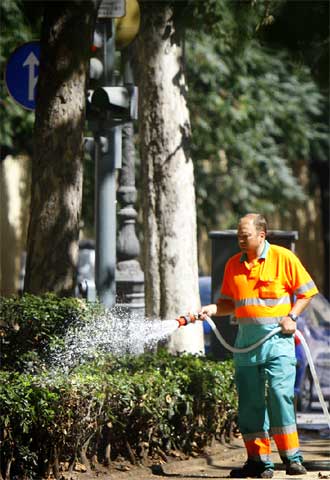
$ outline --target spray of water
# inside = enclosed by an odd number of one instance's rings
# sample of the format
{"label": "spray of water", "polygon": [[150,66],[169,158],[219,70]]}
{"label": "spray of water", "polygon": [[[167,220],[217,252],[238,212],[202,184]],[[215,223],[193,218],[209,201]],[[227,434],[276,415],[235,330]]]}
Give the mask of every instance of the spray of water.
{"label": "spray of water", "polygon": [[67,331],[62,344],[51,348],[50,362],[53,367],[61,370],[62,372],[69,371],[77,365],[100,357],[105,354],[112,354],[116,356],[120,356],[126,354],[132,354],[137,355],[156,347],[158,342],[166,340],[178,327],[178,322],[174,320],[146,319],[134,313],[115,307],[115,308],[93,315],[90,319],[71,326]]}

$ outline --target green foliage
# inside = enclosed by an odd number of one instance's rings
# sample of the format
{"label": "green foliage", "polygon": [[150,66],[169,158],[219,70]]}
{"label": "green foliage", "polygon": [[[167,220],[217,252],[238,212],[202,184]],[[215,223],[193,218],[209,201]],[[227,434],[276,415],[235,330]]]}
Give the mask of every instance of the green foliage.
{"label": "green foliage", "polygon": [[274,16],[283,6],[286,0],[270,0],[266,1],[250,0],[205,0],[202,2],[194,0],[189,0],[183,2],[184,8],[179,3],[178,7],[186,26],[196,31],[205,33],[217,39],[221,44],[221,48],[233,51],[237,51],[242,48],[245,43],[255,36],[257,32],[273,22]]}
{"label": "green foliage", "polygon": [[[91,315],[103,310],[103,306],[74,299],[57,298],[51,295],[40,297],[26,295],[21,298],[1,298],[1,324],[3,328],[3,363],[0,378],[1,428],[3,432],[1,447],[2,471],[13,461],[11,468],[12,477],[33,479],[43,477],[60,462],[68,461],[73,465],[77,460],[87,462],[96,457],[103,463],[122,457],[137,461],[166,454],[170,455],[175,449],[187,453],[200,452],[215,438],[228,439],[235,424],[237,405],[236,395],[234,387],[232,362],[218,363],[208,359],[191,355],[173,356],[162,350],[137,356],[116,357],[105,355],[75,368],[68,375],[47,366],[47,346],[61,341],[66,329],[75,322],[88,321]],[[111,447],[111,458],[106,453],[107,447]]]}
{"label": "green foliage", "polygon": [[329,73],[330,75],[329,62],[330,58],[329,53],[330,34],[329,29],[329,9],[330,5],[327,0],[309,1],[294,1],[287,0],[284,5],[280,13],[276,18],[270,28],[264,29],[262,33],[263,40],[277,48],[281,47],[289,50],[290,54],[295,60],[307,65],[310,67],[314,78],[324,91],[326,95],[329,90]]}
{"label": "green foliage", "polygon": [[6,433],[6,439],[3,443],[2,452],[6,459],[14,456],[17,460],[15,468],[24,470],[28,469],[36,471],[42,464],[51,462],[52,452],[55,447],[61,460],[81,458],[81,452],[87,441],[89,458],[98,453],[100,461],[104,461],[104,452],[99,449],[98,441],[102,432],[106,432],[107,441],[111,444],[112,459],[121,456],[127,457],[127,441],[137,461],[146,453],[150,456],[156,456],[160,451],[169,454],[175,449],[189,454],[193,451],[200,452],[216,437],[229,436],[236,414],[236,396],[233,389],[233,370],[231,362],[219,363],[189,355],[174,357],[162,351],[157,354],[146,354],[139,357],[107,358],[101,363],[81,366],[68,377],[58,375],[52,377],[45,373],[37,375],[4,371],[0,375],[0,399],[2,406],[1,426]]}
{"label": "green foliage", "polygon": [[220,43],[209,36],[190,32],[187,50],[187,64],[191,118],[193,135],[192,150],[196,174],[199,224],[209,228],[220,223],[225,229],[236,226],[237,216],[249,211],[257,210],[270,213],[281,210],[285,211],[288,202],[303,202],[306,197],[296,175],[298,161],[308,160],[313,142],[324,139],[326,134],[321,121],[323,99],[311,77],[307,67],[293,65],[284,52],[278,52],[267,49],[254,42],[249,42],[239,54],[234,55]]}
{"label": "green foliage", "polygon": [[47,294],[41,297],[26,294],[21,297],[0,297],[0,323],[5,329],[5,335],[1,351],[3,368],[17,370],[26,369],[28,365],[34,368],[41,367],[47,357],[49,345],[60,341],[67,329],[73,322],[77,322],[87,318],[93,310],[100,307],[91,303],[86,304],[77,298],[59,298],[52,294]]}
{"label": "green foliage", "polygon": [[[2,74],[0,81],[1,100],[0,107],[1,128],[0,131],[0,143],[3,155],[9,152],[16,153],[26,152],[31,153],[32,149],[32,142],[31,142],[34,119],[34,113],[24,109],[15,102],[10,96],[4,84],[4,78]],[[3,73],[5,65],[10,55],[17,47],[26,42],[31,41],[36,39],[31,26],[28,20],[24,15],[23,4],[23,0],[3,0],[0,6],[1,29],[0,42],[0,68]]]}

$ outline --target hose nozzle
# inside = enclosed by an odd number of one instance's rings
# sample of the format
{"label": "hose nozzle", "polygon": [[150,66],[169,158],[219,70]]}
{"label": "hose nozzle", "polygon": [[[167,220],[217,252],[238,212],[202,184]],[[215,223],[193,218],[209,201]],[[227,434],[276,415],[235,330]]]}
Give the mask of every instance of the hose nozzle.
{"label": "hose nozzle", "polygon": [[189,313],[189,314],[181,316],[175,319],[177,320],[179,324],[179,328],[187,325],[190,323],[196,323],[194,322],[198,319],[198,315],[196,314]]}

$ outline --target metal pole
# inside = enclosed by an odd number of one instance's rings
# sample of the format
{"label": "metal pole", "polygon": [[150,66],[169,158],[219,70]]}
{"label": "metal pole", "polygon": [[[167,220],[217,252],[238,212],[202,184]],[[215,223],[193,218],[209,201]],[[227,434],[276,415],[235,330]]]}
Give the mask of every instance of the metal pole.
{"label": "metal pole", "polygon": [[113,77],[115,62],[115,23],[113,18],[111,21],[106,21],[102,23],[103,29],[103,48],[104,70],[104,84],[108,86],[113,84],[114,79]]}
{"label": "metal pole", "polygon": [[[117,126],[109,126],[109,119],[107,114],[104,120],[103,129],[100,121],[100,128],[96,136],[95,155],[96,173],[95,177],[96,185],[96,203],[95,207],[96,215],[96,237],[95,280],[98,298],[106,306],[110,308],[116,303],[116,286],[115,281],[116,259],[116,186],[115,169],[121,165],[121,129]],[[105,85],[111,85],[113,81],[113,74],[115,54],[115,36],[114,22],[112,19],[111,23],[112,33],[111,37],[107,39],[109,25],[105,22],[103,27],[105,74]],[[105,134],[105,138],[100,136],[102,130]]]}
{"label": "metal pole", "polygon": [[96,229],[96,244],[95,275],[96,287],[99,300],[105,305],[110,308],[115,304],[116,296],[115,274],[116,264],[116,186],[115,167],[121,162],[121,130],[117,127],[112,127],[108,129],[106,139],[100,137],[96,139]]}

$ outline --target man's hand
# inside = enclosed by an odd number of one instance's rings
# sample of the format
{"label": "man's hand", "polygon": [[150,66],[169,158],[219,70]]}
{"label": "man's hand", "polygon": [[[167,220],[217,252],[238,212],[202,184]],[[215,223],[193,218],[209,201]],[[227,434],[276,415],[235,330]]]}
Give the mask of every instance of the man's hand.
{"label": "man's hand", "polygon": [[206,320],[206,316],[211,317],[217,314],[217,305],[215,304],[211,304],[202,307],[200,312],[198,314],[200,319],[202,320]]}
{"label": "man's hand", "polygon": [[279,323],[279,324],[282,328],[282,332],[280,333],[287,334],[294,334],[296,330],[296,322],[291,319],[290,317],[286,316],[284,316]]}

